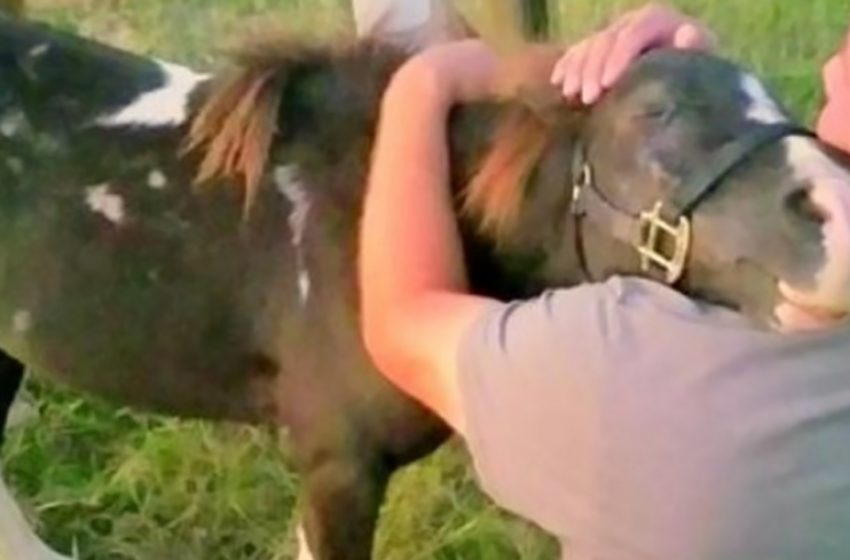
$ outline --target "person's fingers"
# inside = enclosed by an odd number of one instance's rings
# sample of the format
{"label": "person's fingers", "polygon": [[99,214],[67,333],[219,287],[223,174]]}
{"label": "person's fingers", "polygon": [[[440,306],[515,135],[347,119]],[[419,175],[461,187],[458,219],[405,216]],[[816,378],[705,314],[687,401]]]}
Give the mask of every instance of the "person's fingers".
{"label": "person's fingers", "polygon": [[587,53],[590,46],[590,40],[584,40],[574,47],[567,55],[563,70],[564,76],[562,86],[562,92],[565,97],[569,99],[575,99],[581,91],[581,79]]}
{"label": "person's fingers", "polygon": [[705,29],[694,23],[689,22],[679,26],[675,33],[673,40],[673,46],[680,49],[704,49],[709,50],[714,48],[714,39],[712,34]]}
{"label": "person's fingers", "polygon": [[553,68],[550,79],[552,85],[562,85],[565,77],[565,68],[568,63],[569,56],[572,51],[572,47],[565,51],[561,57],[558,60]]}
{"label": "person's fingers", "polygon": [[650,4],[642,8],[626,14],[606,29],[570,48],[554,66],[551,76],[552,84],[560,84],[564,96],[571,100],[579,97],[585,105],[596,101],[602,92],[612,86],[622,75],[633,61],[649,49],[662,46],[698,49],[711,49],[714,45],[714,36],[705,28],[674,10],[655,4]]}
{"label": "person's fingers", "polygon": [[581,78],[581,102],[590,105],[597,100],[604,88],[602,79],[606,64],[618,36],[619,26],[615,25],[596,36],[591,43],[587,51]]}
{"label": "person's fingers", "polygon": [[630,23],[619,34],[617,42],[612,49],[603,73],[602,84],[607,89],[622,75],[630,64],[643,53],[652,48],[667,46],[671,47],[709,50],[715,47],[715,37],[707,28],[675,11],[656,5],[650,5],[635,12],[631,17]]}
{"label": "person's fingers", "polygon": [[634,23],[626,27],[617,35],[617,39],[611,49],[602,74],[602,86],[609,89],[621,76],[629,65],[645,51],[663,39],[663,29],[653,22],[641,22],[641,24]]}

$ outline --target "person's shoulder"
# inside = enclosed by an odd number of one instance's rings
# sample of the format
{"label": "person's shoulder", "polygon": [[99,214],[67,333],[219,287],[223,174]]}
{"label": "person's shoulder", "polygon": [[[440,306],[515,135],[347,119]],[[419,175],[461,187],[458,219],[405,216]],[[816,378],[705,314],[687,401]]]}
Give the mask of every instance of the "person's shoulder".
{"label": "person's shoulder", "polygon": [[737,313],[695,300],[663,284],[638,277],[615,276],[600,282],[586,283],[571,287],[549,289],[534,298],[495,305],[484,312],[471,326],[467,340],[490,341],[498,346],[504,346],[506,340],[517,337],[556,341],[581,339],[587,342],[619,340],[624,334],[639,331],[674,330],[684,332],[694,328],[715,327],[747,327],[747,321]]}
{"label": "person's shoulder", "polygon": [[601,282],[584,284],[573,288],[551,290],[541,295],[544,305],[557,316],[577,318],[584,322],[592,321],[610,327],[617,325],[634,324],[650,322],[659,326],[668,326],[681,323],[683,327],[689,325],[752,326],[745,318],[735,311],[692,298],[670,287],[655,281],[633,276],[614,276]]}
{"label": "person's shoulder", "polygon": [[716,326],[743,328],[753,328],[752,322],[734,310],[694,298],[662,283],[638,277],[628,276],[618,276],[611,278],[600,284],[600,300],[606,303],[609,312],[642,317],[666,323],[680,323],[684,326],[689,325]]}
{"label": "person's shoulder", "polygon": [[575,287],[551,289],[543,293],[540,297],[543,301],[557,302],[559,304],[609,307],[613,309],[637,307],[644,305],[681,311],[696,310],[698,304],[679,292],[666,286],[650,280],[632,276],[613,276],[603,281],[581,284]]}
{"label": "person's shoulder", "polygon": [[599,284],[600,289],[603,293],[602,297],[613,303],[628,306],[638,304],[649,304],[664,308],[670,308],[682,311],[694,311],[699,307],[698,303],[680,292],[668,286],[655,281],[635,276],[614,276]]}

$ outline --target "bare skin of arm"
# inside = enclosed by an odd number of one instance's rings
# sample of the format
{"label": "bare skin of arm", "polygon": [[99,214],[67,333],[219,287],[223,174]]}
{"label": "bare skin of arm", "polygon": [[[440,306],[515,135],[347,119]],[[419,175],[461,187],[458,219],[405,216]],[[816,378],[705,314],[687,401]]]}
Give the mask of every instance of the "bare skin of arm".
{"label": "bare skin of arm", "polygon": [[463,333],[484,310],[497,302],[469,294],[465,267],[449,186],[446,128],[448,111],[454,102],[488,97],[496,62],[489,49],[475,40],[430,49],[414,58],[398,71],[384,97],[361,228],[359,268],[363,336],[368,350],[378,368],[396,385],[439,415],[461,435],[465,429],[458,397],[456,356]]}

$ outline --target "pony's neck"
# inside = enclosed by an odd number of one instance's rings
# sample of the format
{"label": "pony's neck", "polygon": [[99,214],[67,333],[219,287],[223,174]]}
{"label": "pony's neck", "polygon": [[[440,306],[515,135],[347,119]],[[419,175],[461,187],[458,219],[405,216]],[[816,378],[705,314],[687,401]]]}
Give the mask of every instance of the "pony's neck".
{"label": "pony's neck", "polygon": [[498,142],[504,141],[496,136],[507,111],[516,108],[505,104],[483,104],[462,107],[453,113],[450,130],[452,181],[458,204],[466,249],[468,270],[473,271],[472,286],[477,292],[504,298],[513,298],[535,295],[547,288],[577,284],[581,278],[571,239],[571,225],[568,220],[569,192],[566,185],[570,146],[558,141],[550,142],[528,175],[527,182],[521,188],[515,222],[509,234],[498,238],[481,223],[479,216],[462,207],[466,189]]}

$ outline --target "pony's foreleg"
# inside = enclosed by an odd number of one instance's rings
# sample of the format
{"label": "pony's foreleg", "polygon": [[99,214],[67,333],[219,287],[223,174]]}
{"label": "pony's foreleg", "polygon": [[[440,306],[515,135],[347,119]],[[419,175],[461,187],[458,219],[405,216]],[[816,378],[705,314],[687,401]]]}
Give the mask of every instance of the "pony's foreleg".
{"label": "pony's foreleg", "polygon": [[377,457],[377,453],[367,445],[352,446],[352,442],[358,441],[349,430],[327,429],[328,419],[306,423],[286,434],[301,476],[300,524],[297,531],[298,545],[298,560],[370,560],[378,515],[384,496],[390,472]]}
{"label": "pony's foreleg", "polygon": [[320,465],[305,472],[302,508],[302,524],[299,530],[299,560],[369,560],[372,556],[374,537],[380,506],[384,497],[388,478],[387,474],[365,466],[347,458],[329,458]]}
{"label": "pony's foreleg", "polygon": [[0,476],[0,559],[5,560],[72,560],[69,558],[58,554],[42,543],[27,523],[22,512],[7,488],[4,482]]}

